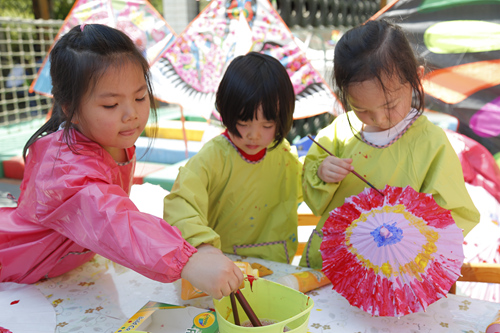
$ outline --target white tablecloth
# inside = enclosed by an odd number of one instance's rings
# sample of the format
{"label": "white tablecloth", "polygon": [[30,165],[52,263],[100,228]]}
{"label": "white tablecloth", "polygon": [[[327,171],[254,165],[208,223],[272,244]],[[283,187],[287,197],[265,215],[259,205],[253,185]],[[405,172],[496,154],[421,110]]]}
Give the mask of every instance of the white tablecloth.
{"label": "white tablecloth", "polygon": [[[57,316],[56,333],[64,333],[114,332],[144,305],[150,300],[171,304],[188,305],[206,308],[213,307],[212,299],[205,297],[184,301],[180,297],[180,280],[172,284],[164,284],[148,279],[137,273],[97,255],[95,259],[72,271],[59,277],[37,283],[36,287],[43,293],[54,306]],[[308,293],[314,303],[309,322],[309,332],[371,332],[441,332],[454,333],[459,332],[476,333],[485,332],[487,326],[495,317],[500,308],[500,304],[453,295],[438,301],[428,307],[426,313],[416,313],[399,318],[374,317],[349,304],[344,298],[331,289],[331,284]],[[274,273],[266,278],[273,281],[282,276],[301,270],[300,267],[252,258],[246,258],[230,255],[231,259],[259,263],[271,269]]]}

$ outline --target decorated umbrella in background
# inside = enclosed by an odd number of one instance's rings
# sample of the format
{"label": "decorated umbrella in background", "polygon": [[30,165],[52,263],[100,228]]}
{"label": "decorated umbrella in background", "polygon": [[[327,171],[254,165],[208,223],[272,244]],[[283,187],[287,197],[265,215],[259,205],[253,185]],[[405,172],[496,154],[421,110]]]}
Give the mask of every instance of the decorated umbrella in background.
{"label": "decorated umbrella in background", "polygon": [[407,34],[417,53],[425,59],[426,65],[431,71],[427,74],[423,83],[426,96],[426,108],[453,115],[460,120],[459,132],[468,136],[482,144],[493,154],[500,151],[500,6],[500,0],[397,0],[381,10],[371,19],[390,19],[400,25]]}
{"label": "decorated umbrella in background", "polygon": [[334,107],[335,96],[321,76],[312,66],[296,42],[291,32],[268,0],[213,0],[190,24],[152,67],[152,75],[157,97],[165,102],[179,104],[182,108],[199,114],[208,119],[214,111],[215,93],[225,70],[233,58],[251,51],[265,53],[275,57],[285,66],[289,74],[296,94],[295,119],[308,117],[331,111]]}
{"label": "decorated umbrella in background", "polygon": [[464,239],[461,231],[456,225],[449,211],[440,207],[429,194],[419,193],[408,186],[404,188],[386,186],[382,196],[371,188],[367,188],[358,195],[347,198],[344,205],[333,210],[323,226],[323,240],[320,247],[323,260],[323,271],[332,283],[333,289],[343,296],[353,305],[373,315],[397,317],[425,310],[427,306],[446,295],[454,282],[458,279],[464,257],[462,245]]}
{"label": "decorated umbrella in background", "polygon": [[[162,17],[147,0],[77,0],[66,18],[55,39],[56,41],[73,27],[84,23],[87,24],[95,23],[107,25],[118,29],[126,33],[142,51],[150,63],[154,62],[174,40],[175,35],[173,31]],[[38,73],[37,78],[31,83],[30,92],[35,91],[43,95],[51,96],[51,91],[52,87],[50,75],[50,69],[49,52],[46,57],[43,64]]]}
{"label": "decorated umbrella in background", "polygon": [[[500,264],[500,202],[482,186],[475,186],[466,184],[467,189],[476,207],[480,213],[480,222],[466,235],[463,246],[465,258],[464,262],[477,263],[481,263]],[[497,303],[500,302],[500,284],[495,283],[463,282],[458,281],[456,292],[470,297]]]}
{"label": "decorated umbrella in background", "polygon": [[[500,209],[500,169],[491,153],[478,142],[462,134],[448,130],[444,130],[460,160],[468,192],[480,214],[480,222],[465,236],[464,247],[465,263],[481,263],[500,264],[500,227],[499,223]],[[496,302],[500,302],[500,285],[495,283],[463,282],[458,281],[457,286],[457,292],[473,298]]]}
{"label": "decorated umbrella in background", "polygon": [[469,184],[483,187],[491,195],[495,198],[497,202],[500,202],[500,169],[491,153],[482,145],[476,141],[462,134],[449,130],[445,130],[447,137],[458,156],[462,167],[465,182]]}

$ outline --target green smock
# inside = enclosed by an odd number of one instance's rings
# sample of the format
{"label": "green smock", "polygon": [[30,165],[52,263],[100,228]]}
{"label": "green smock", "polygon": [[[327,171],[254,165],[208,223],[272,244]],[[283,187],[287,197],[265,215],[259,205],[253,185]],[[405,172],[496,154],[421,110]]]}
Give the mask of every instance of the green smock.
{"label": "green smock", "polygon": [[301,175],[303,166],[299,161],[294,146],[293,151],[286,140],[273,150],[268,149],[264,158],[256,163],[247,162],[224,135],[219,135],[208,142],[180,170],[170,194],[164,198],[164,219],[172,225],[178,227],[185,239],[192,245],[196,247],[203,243],[210,244],[225,252],[289,263],[295,254],[298,242],[297,229],[298,218],[297,208],[302,199]]}
{"label": "green smock", "polygon": [[[358,133],[363,125],[352,111],[348,113],[352,129],[345,114],[338,116],[333,123],[319,132],[316,139],[323,146],[336,156],[342,158],[352,158],[355,171],[365,178],[378,189],[384,189],[386,185],[401,187],[410,186],[418,192],[432,194],[437,204],[450,211],[458,227],[463,229],[464,237],[479,221],[480,217],[465,187],[463,174],[460,162],[456,153],[449,142],[443,130],[429,121],[425,116],[421,115],[396,142],[385,148],[374,148],[354,136],[353,131]],[[330,211],[344,204],[345,198],[358,194],[368,185],[351,173],[339,183],[325,183],[318,177],[317,172],[321,163],[328,155],[324,150],[313,144],[307,154],[304,162],[303,181],[304,200],[315,215],[321,216],[319,223],[311,235],[302,255],[300,265],[316,268],[322,268],[322,258],[319,249],[322,238],[321,230]]]}

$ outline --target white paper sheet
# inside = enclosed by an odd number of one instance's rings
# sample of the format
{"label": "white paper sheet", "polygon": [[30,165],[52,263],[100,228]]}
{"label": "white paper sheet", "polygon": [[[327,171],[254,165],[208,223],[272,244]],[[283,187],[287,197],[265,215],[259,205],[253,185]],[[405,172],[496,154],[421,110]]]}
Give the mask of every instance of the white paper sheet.
{"label": "white paper sheet", "polygon": [[41,292],[33,285],[20,284],[5,282],[0,284],[0,327],[10,330],[13,333],[46,333],[55,331],[56,323],[56,314],[53,306]]}

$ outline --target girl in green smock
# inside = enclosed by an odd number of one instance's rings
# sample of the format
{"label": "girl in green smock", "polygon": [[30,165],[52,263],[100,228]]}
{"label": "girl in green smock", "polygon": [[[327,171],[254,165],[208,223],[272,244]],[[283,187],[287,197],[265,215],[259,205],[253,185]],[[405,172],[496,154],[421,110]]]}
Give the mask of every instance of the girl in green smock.
{"label": "girl in green smock", "polygon": [[322,228],[331,211],[344,204],[345,198],[359,194],[367,185],[350,172],[354,169],[376,187],[382,189],[387,185],[401,187],[409,186],[422,193],[430,193],[440,206],[450,211],[458,227],[462,228],[465,236],[479,221],[479,215],[465,187],[460,161],[442,129],[434,125],[422,114],[424,94],[421,81],[425,69],[418,63],[402,30],[396,25],[383,21],[370,21],[346,32],[336,45],[334,59],[334,81],[339,99],[346,110],[352,110],[337,117],[333,123],[319,132],[316,139],[335,156],[331,156],[315,144],[311,147],[304,161],[303,188],[304,200],[315,215],[322,217],[311,235],[302,255],[300,265],[316,268],[322,268],[322,258],[319,249],[322,239]]}
{"label": "girl in green smock", "polygon": [[295,152],[285,138],[292,125],[295,100],[294,90],[287,72],[280,62],[271,56],[253,52],[234,59],[229,65],[219,86],[216,97],[216,106],[227,130],[211,140],[181,168],[171,191],[164,199],[164,219],[181,231],[183,237],[195,247],[212,247],[214,251],[219,251],[289,263],[294,256],[297,248],[297,205],[302,201],[301,178],[302,166]]}

